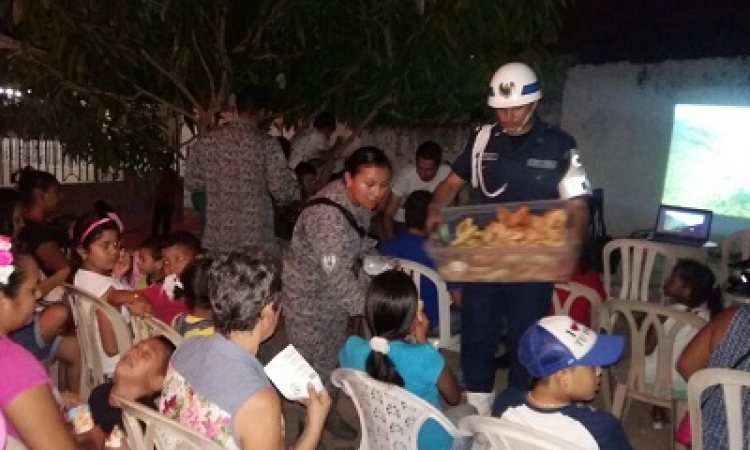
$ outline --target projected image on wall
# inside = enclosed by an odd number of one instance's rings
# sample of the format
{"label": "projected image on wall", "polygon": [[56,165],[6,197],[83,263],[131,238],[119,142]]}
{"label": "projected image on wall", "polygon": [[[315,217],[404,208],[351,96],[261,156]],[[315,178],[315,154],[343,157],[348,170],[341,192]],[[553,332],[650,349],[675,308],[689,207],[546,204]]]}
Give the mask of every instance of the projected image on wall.
{"label": "projected image on wall", "polygon": [[717,215],[733,217],[750,218],[750,107],[677,104],[675,108],[674,121],[663,194],[662,203],[694,207],[712,210]]}

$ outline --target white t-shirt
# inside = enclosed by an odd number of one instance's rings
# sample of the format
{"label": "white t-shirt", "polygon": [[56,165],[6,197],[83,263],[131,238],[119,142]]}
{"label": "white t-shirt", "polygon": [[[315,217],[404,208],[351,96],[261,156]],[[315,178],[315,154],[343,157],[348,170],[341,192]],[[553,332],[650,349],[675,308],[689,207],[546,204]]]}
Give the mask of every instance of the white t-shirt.
{"label": "white t-shirt", "polygon": [[[673,379],[673,390],[680,391],[686,391],[687,387],[686,381],[682,377],[675,369],[677,361],[685,348],[693,338],[700,331],[688,326],[683,326],[675,336],[672,355]],[[645,376],[647,385],[655,382],[656,367],[658,362],[658,349],[656,349],[650,354],[645,356]],[[710,318],[710,313],[705,305],[690,310],[687,306],[680,304],[669,305],[676,310],[690,312],[708,321]],[[675,324],[674,319],[667,319],[664,323],[664,332],[668,333]]]}
{"label": "white t-shirt", "polygon": [[448,165],[441,165],[432,180],[426,182],[421,180],[416,169],[416,165],[410,164],[399,171],[395,177],[390,190],[399,197],[399,207],[394,216],[394,220],[401,222],[405,222],[403,204],[407,197],[413,192],[419,190],[425,190],[432,192],[439,183],[441,182],[450,174],[451,170]]}
{"label": "white t-shirt", "polygon": [[[99,274],[83,269],[78,269],[74,278],[74,285],[98,297],[102,296],[111,288],[119,290],[131,290],[132,288],[109,276]],[[102,359],[102,368],[105,375],[113,374],[116,363],[119,361],[120,355],[108,356],[104,350],[101,341],[98,326],[98,322],[94,321],[94,325],[97,337],[96,342],[96,347]],[[129,322],[130,317],[129,310],[125,307],[118,308],[126,322]]]}
{"label": "white t-shirt", "polygon": [[301,162],[309,161],[321,156],[320,151],[329,149],[328,140],[322,132],[313,127],[296,134],[291,140],[291,149],[288,166],[293,170]]}

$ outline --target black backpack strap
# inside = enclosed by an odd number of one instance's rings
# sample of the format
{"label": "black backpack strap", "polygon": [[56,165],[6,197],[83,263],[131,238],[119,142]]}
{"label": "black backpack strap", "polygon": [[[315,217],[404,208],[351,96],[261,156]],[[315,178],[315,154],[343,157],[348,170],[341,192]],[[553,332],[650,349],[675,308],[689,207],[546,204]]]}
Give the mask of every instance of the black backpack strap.
{"label": "black backpack strap", "polygon": [[327,205],[335,208],[339,210],[350,224],[360,236],[361,239],[367,236],[367,231],[359,225],[352,213],[340,204],[326,197],[319,197],[310,200],[300,209],[303,210],[311,206],[318,205]]}

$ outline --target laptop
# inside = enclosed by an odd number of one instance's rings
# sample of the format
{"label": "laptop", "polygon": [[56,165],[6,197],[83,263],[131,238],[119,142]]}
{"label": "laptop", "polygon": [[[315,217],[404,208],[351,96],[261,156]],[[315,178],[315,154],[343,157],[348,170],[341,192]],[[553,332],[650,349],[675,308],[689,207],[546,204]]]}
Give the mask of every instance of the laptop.
{"label": "laptop", "polygon": [[709,240],[711,227],[713,218],[713,212],[709,210],[686,207],[661,204],[659,207],[656,222],[651,240],[671,244],[697,247],[701,247]]}

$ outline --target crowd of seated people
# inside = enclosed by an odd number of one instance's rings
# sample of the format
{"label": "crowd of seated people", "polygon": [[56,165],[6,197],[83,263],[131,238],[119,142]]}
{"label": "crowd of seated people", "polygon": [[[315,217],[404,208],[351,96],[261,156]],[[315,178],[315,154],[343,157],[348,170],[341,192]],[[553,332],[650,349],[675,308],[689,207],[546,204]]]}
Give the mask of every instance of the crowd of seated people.
{"label": "crowd of seated people", "polygon": [[[19,174],[18,189],[0,188],[0,380],[0,411],[10,434],[31,449],[113,448],[111,436],[122,432],[122,414],[116,398],[137,401],[190,428],[227,449],[281,449],[289,441],[298,450],[317,448],[330,424],[330,413],[337,405],[329,378],[321,389],[309,384],[298,436],[285,436],[282,411],[284,403],[257,356],[260,348],[275,332],[281,316],[294,308],[283,295],[282,259],[253,246],[241,251],[204,255],[199,237],[183,230],[145,239],[130,253],[122,247],[123,222],[113,211],[100,207],[79,215],[69,228],[50,220],[60,201],[59,183],[48,173],[26,169]],[[347,163],[344,176],[320,192],[334,199],[301,216],[309,246],[321,252],[311,264],[320,264],[320,275],[342,270],[361,296],[343,315],[364,315],[373,337],[349,336],[342,345],[327,349],[342,367],[358,369],[381,381],[399,386],[437,407],[455,422],[477,411],[462,402],[462,386],[449,369],[444,356],[426,341],[439,317],[433,288],[421,285],[422,299],[410,277],[397,270],[364,276],[355,262],[341,268],[333,250],[318,247],[315,233],[326,224],[304,222],[317,214],[336,218],[364,256],[374,250],[370,238],[355,227],[357,220],[330,202],[347,203],[344,208],[358,215],[363,204],[383,194],[368,194],[368,182],[389,183],[391,168],[381,152],[368,148]],[[600,335],[587,327],[591,313],[573,308],[573,318],[558,316],[542,319],[526,331],[519,344],[518,358],[530,375],[528,390],[510,388],[498,393],[492,414],[539,431],[564,430],[559,436],[585,448],[632,449],[623,427],[610,413],[589,406],[605,367],[619,359],[624,344],[621,337]],[[700,368],[717,366],[750,371],[746,337],[749,306],[719,312],[721,299],[709,267],[693,261],[679,261],[664,286],[664,292],[683,308],[712,320],[694,336],[683,337],[675,351],[675,383],[682,383]],[[81,376],[80,344],[69,307],[54,294],[67,281],[116,307],[125,322],[132,315],[153,315],[186,338],[177,348],[164,337],[151,337],[120,353],[112,325],[104,315],[96,315],[96,348],[103,362],[106,381],[84,398],[76,396]],[[415,190],[404,201],[406,230],[379,244],[380,252],[435,267],[423,249],[429,192]],[[727,447],[720,398],[705,405],[713,414],[703,433],[713,449]],[[419,433],[418,449],[460,448],[435,422],[427,422]],[[65,419],[64,411],[88,404],[94,427],[79,434]],[[43,364],[55,357],[65,370],[61,385],[53,384]],[[581,260],[577,274],[585,274],[599,288],[598,274]],[[292,256],[305,251],[295,230],[291,237]],[[461,306],[461,284],[448,284],[455,304]],[[662,411],[655,410],[655,421],[664,419]],[[321,309],[310,304],[310,315]],[[323,363],[313,358],[313,368]]]}

